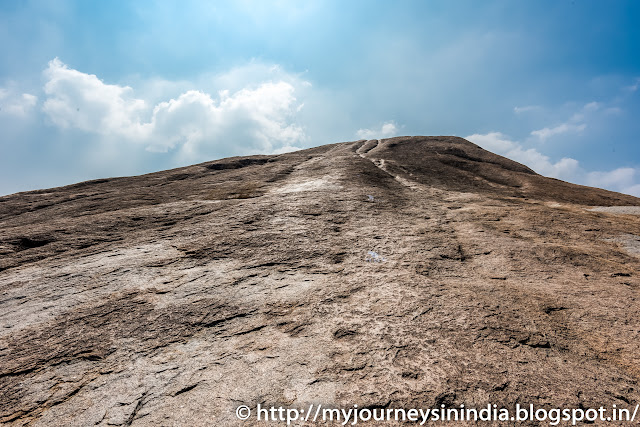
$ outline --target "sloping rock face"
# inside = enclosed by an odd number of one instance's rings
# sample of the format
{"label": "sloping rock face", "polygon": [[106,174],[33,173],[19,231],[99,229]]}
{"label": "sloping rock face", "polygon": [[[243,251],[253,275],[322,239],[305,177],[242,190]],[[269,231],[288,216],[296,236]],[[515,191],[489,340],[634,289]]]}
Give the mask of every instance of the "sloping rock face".
{"label": "sloping rock face", "polygon": [[640,236],[640,217],[614,211],[591,211],[590,206],[640,206],[638,198],[541,177],[526,167],[456,137],[405,137],[334,144],[288,154],[226,159],[138,177],[108,179],[0,197],[0,422],[11,426],[166,425],[265,425],[252,418],[241,423],[234,414],[238,404],[304,407],[312,403],[335,407],[395,408],[532,404],[548,408],[630,407],[640,401],[640,262],[632,242]]}

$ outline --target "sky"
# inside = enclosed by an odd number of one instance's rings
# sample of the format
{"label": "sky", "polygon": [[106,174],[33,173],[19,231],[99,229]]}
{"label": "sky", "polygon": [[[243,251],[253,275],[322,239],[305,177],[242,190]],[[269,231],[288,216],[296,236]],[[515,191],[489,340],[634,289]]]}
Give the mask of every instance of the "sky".
{"label": "sky", "polygon": [[458,135],[494,152],[524,163],[543,175],[640,196],[640,34],[640,2],[633,0],[604,1],[586,0],[471,0],[201,1],[118,1],[14,0],[0,3],[0,195],[35,189],[48,188],[96,178],[142,174],[230,156],[279,153],[331,143],[405,135]]}

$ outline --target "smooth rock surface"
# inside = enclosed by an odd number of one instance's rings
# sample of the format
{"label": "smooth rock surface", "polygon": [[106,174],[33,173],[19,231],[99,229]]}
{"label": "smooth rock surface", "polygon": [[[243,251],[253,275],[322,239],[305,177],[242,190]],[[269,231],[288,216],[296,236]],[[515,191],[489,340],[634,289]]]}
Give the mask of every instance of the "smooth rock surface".
{"label": "smooth rock surface", "polygon": [[594,206],[640,206],[639,198],[544,178],[525,167],[456,137],[403,137],[329,145],[282,155],[231,158],[143,176],[100,180],[0,197],[0,422],[12,426],[189,426],[264,425],[253,420],[238,422],[234,412],[237,405],[286,405],[303,408],[313,403],[346,408],[360,406],[395,408],[532,404],[547,407],[631,406],[640,401],[640,259],[632,244],[640,234],[640,217],[588,209]]}

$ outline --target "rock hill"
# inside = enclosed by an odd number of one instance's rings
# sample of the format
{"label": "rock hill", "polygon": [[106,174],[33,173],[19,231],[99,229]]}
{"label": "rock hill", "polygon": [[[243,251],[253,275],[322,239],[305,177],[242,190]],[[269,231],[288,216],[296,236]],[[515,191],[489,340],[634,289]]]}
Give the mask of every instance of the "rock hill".
{"label": "rock hill", "polygon": [[532,404],[548,408],[631,407],[640,401],[640,219],[632,209],[591,209],[597,206],[640,206],[639,198],[542,177],[524,166],[456,137],[399,137],[390,139],[341,143],[280,155],[230,158],[142,176],[96,180],[58,188],[20,193],[0,198],[0,423],[12,426],[152,426],[255,425],[255,418],[241,423],[233,412],[238,405],[286,405],[305,408],[310,402],[337,407],[395,408]]}

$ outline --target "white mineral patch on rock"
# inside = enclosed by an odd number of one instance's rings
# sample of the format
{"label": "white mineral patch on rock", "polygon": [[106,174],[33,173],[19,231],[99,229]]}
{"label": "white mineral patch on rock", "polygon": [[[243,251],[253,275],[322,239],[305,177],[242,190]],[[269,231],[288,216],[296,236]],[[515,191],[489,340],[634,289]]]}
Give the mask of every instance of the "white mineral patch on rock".
{"label": "white mineral patch on rock", "polygon": [[640,215],[640,206],[598,206],[590,209],[590,210],[598,212],[602,212],[622,214]]}
{"label": "white mineral patch on rock", "polygon": [[606,240],[612,241],[618,244],[626,251],[631,254],[636,256],[640,256],[640,236],[632,234],[625,234],[618,237]]}
{"label": "white mineral patch on rock", "polygon": [[337,183],[331,178],[327,177],[328,178],[324,178],[299,182],[286,185],[277,189],[276,192],[281,193],[288,193],[310,191],[330,191],[337,190],[341,189],[341,185]]}

